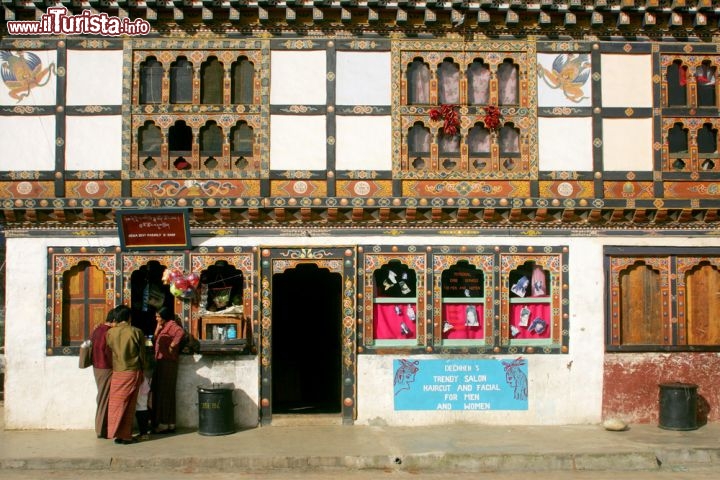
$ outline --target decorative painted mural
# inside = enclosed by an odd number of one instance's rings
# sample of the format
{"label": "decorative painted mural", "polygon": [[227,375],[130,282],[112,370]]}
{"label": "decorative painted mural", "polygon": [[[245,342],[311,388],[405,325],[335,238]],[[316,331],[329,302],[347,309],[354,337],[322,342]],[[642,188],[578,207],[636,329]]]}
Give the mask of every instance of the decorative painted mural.
{"label": "decorative painted mural", "polygon": [[562,54],[538,54],[538,102],[540,106],[591,106],[591,82],[589,82],[592,69],[591,66],[590,55],[586,53],[564,53]]}
{"label": "decorative painted mural", "polygon": [[[16,52],[5,50],[0,50],[0,75],[7,90],[5,94],[15,103],[20,103],[33,94],[33,89],[40,89],[48,84],[56,72],[56,63],[50,59],[51,52],[39,52],[35,53],[30,51]],[[39,105],[48,102],[31,102]]]}

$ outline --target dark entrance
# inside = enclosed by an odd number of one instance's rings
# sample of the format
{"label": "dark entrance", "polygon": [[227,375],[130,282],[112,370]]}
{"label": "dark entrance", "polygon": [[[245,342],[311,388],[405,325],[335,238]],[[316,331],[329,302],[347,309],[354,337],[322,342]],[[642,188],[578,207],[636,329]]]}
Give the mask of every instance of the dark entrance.
{"label": "dark entrance", "polygon": [[272,349],[271,353],[272,385],[272,414],[341,413],[341,309],[342,287],[341,275],[319,267],[312,263],[305,263],[284,272],[273,275],[272,294]]}

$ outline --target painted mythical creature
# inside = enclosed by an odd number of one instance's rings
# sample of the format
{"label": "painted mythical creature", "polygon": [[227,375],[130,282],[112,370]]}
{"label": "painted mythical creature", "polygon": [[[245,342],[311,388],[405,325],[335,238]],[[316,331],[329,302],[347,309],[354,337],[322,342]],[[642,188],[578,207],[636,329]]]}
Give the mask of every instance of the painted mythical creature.
{"label": "painted mythical creature", "polygon": [[0,51],[0,59],[4,62],[0,66],[0,75],[5,84],[9,89],[9,94],[11,98],[16,99],[18,103],[30,94],[30,90],[36,87],[41,87],[45,85],[49,82],[52,73],[55,73],[55,63],[50,64],[47,68],[43,69],[42,62],[40,58],[35,54],[31,52],[20,52],[17,56],[9,51]]}
{"label": "painted mythical creature", "polygon": [[590,76],[591,71],[589,58],[589,54],[561,54],[556,57],[552,65],[552,71],[540,65],[538,71],[538,76],[543,79],[548,86],[553,89],[561,89],[566,98],[573,102],[577,103],[588,97],[584,93],[582,88]]}

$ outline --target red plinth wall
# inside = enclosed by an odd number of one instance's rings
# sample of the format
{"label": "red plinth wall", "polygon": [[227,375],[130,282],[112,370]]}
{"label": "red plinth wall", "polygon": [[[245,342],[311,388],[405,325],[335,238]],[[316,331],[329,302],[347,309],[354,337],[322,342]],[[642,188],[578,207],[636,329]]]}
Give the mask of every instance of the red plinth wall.
{"label": "red plinth wall", "polygon": [[643,353],[639,354],[621,353],[609,353],[605,355],[603,398],[603,419],[618,418],[630,423],[657,423],[659,419],[659,384],[678,382],[698,385],[698,424],[720,421],[720,353]]}

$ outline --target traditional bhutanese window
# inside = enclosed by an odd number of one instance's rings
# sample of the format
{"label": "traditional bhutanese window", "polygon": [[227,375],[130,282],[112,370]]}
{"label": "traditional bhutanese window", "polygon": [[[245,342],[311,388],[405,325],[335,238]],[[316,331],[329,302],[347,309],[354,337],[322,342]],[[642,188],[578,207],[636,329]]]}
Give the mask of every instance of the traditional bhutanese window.
{"label": "traditional bhutanese window", "polygon": [[687,99],[687,66],[682,64],[681,60],[677,60],[668,66],[666,71],[667,91],[667,106],[685,106],[688,104]]}
{"label": "traditional bhutanese window", "polygon": [[172,63],[170,67],[170,103],[178,104],[179,103],[192,103],[192,87],[193,65],[184,57],[180,57],[177,61]]}
{"label": "traditional bhutanese window", "polygon": [[663,171],[695,173],[720,171],[720,158],[717,133],[720,126],[720,118],[710,118],[701,123],[698,119],[690,117],[668,117],[663,119],[663,127],[664,131],[663,140]]}
{"label": "traditional bhutanese window", "polygon": [[[133,51],[133,70],[131,120],[131,145],[129,153],[129,167],[135,177],[165,178],[171,173],[181,179],[184,171],[189,179],[202,171],[205,178],[260,178],[262,171],[268,171],[269,165],[261,163],[261,155],[267,144],[255,143],[264,121],[260,112],[269,108],[261,102],[263,91],[261,73],[268,79],[270,74],[263,65],[263,56],[256,42],[239,40],[235,49],[214,49],[198,50],[189,42],[189,49],[138,49]],[[232,150],[238,144],[236,136],[241,131],[243,148]],[[237,131],[239,124],[246,126]]]}
{"label": "traditional bhutanese window", "polygon": [[717,103],[717,96],[716,92],[717,84],[716,77],[717,67],[712,65],[710,61],[708,60],[702,62],[702,64],[697,67],[695,74],[697,89],[697,102],[698,106],[716,107]]}
{"label": "traditional bhutanese window", "polygon": [[149,57],[147,61],[142,63],[140,67],[140,103],[144,104],[161,103],[162,99],[162,82],[164,73],[162,64],[154,57]]}
{"label": "traditional bhutanese window", "polygon": [[606,347],[608,351],[720,351],[720,326],[716,313],[720,303],[717,293],[720,288],[720,250],[709,248],[689,249],[685,248],[607,247],[605,250],[608,282],[607,333]]}
{"label": "traditional bhutanese window", "polygon": [[393,124],[398,133],[392,137],[398,144],[399,158],[394,158],[393,175],[400,178],[449,179],[495,178],[500,179],[535,178],[537,173],[536,108],[536,55],[529,53],[531,44],[523,42],[491,43],[479,42],[437,43],[443,47],[434,50],[434,43],[405,41],[393,53],[393,69],[400,81],[400,91],[394,93]]}
{"label": "traditional bhutanese window", "polygon": [[223,79],[224,71],[223,66],[216,57],[210,57],[208,61],[204,62],[201,68],[201,104],[223,104]]}
{"label": "traditional bhutanese window", "polygon": [[76,354],[80,344],[89,337],[96,326],[104,322],[109,311],[116,305],[116,262],[114,254],[93,253],[82,253],[78,250],[73,253],[55,253],[52,247],[49,251],[49,284],[51,291],[49,308],[52,320],[48,322],[47,349],[49,353],[62,354]]}

